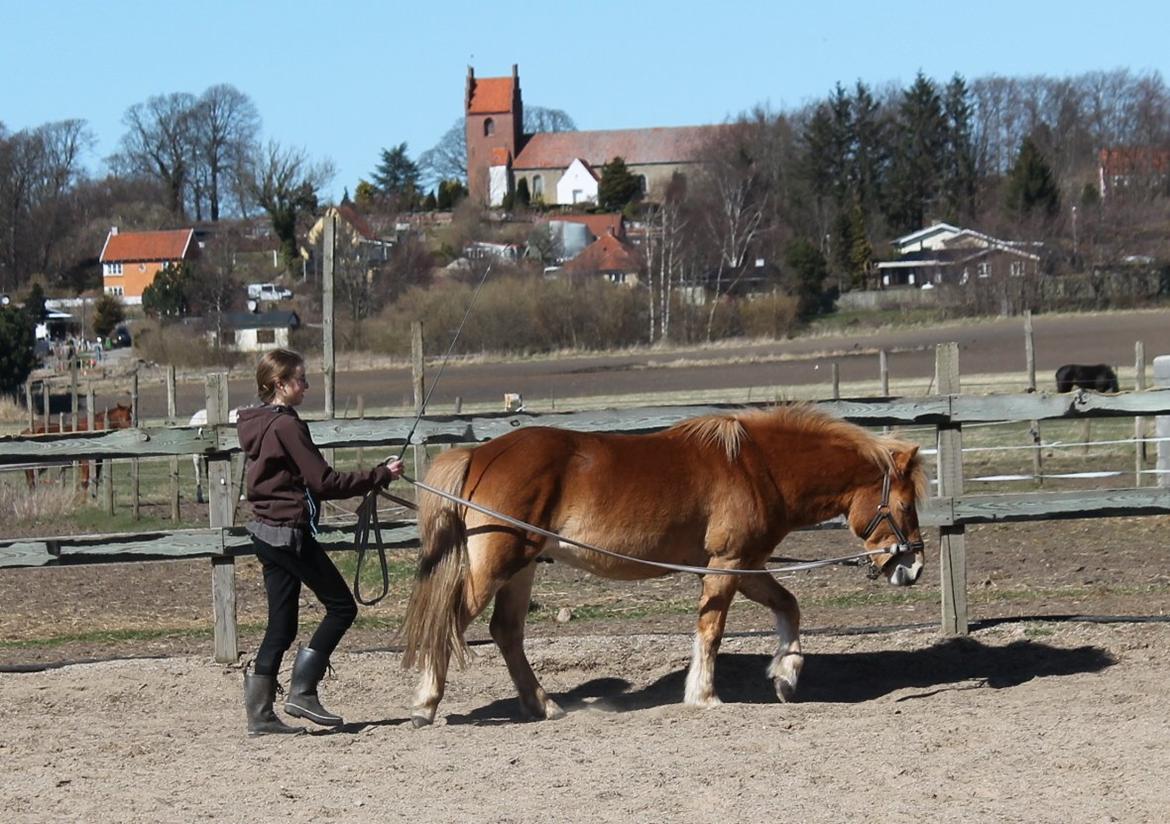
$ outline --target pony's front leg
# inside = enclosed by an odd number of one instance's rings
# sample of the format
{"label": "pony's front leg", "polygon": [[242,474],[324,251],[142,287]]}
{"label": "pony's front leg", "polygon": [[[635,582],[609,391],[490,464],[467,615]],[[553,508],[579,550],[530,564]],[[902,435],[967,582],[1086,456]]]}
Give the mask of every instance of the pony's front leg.
{"label": "pony's front leg", "polygon": [[738,586],[745,596],[771,609],[774,617],[778,641],[778,649],[767,670],[780,701],[789,702],[793,700],[803,663],[799,634],[800,614],[796,598],[770,575],[747,575],[740,578]]}
{"label": "pony's front leg", "polygon": [[536,564],[530,563],[509,580],[496,594],[494,611],[490,624],[490,632],[501,652],[518,692],[521,707],[527,716],[539,719],[555,719],[564,716],[564,711],[547,694],[537,679],[523,648],[525,622],[529,606]]}
{"label": "pony's front leg", "polygon": [[706,575],[703,580],[698,623],[693,648],[692,658],[688,672],[684,699],[686,704],[705,707],[716,706],[722,703],[714,690],[714,678],[715,662],[725,626],[727,612],[736,591],[736,581],[733,575]]}

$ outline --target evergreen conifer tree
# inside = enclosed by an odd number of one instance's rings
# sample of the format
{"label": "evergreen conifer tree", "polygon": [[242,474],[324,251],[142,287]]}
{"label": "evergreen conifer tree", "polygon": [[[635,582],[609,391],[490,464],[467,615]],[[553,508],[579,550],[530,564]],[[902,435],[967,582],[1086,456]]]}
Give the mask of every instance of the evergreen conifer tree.
{"label": "evergreen conifer tree", "polygon": [[945,140],[945,122],[940,98],[934,84],[920,72],[911,87],[905,91],[899,109],[898,122],[899,138],[891,175],[891,198],[889,206],[889,219],[895,230],[908,231],[920,228],[935,204],[938,196],[938,185],[942,175]]}
{"label": "evergreen conifer tree", "polygon": [[620,210],[639,196],[641,192],[641,184],[637,177],[630,173],[622,157],[616,157],[603,166],[598,191],[598,203],[605,210]]}
{"label": "evergreen conifer tree", "polygon": [[1007,208],[1021,217],[1039,213],[1050,218],[1058,214],[1060,207],[1060,195],[1051,169],[1032,139],[1028,136],[1023,141],[1007,182]]}

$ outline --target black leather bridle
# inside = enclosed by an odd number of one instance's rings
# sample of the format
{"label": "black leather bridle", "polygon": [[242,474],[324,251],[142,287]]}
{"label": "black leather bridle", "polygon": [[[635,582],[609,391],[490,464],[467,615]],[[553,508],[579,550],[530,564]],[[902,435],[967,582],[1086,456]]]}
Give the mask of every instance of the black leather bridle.
{"label": "black leather bridle", "polygon": [[[892,470],[883,477],[882,497],[876,512],[858,537],[866,541],[883,521],[887,522],[896,540],[893,554],[916,553],[924,550],[924,544],[923,540],[910,541],[906,534],[893,518],[889,502],[891,487]],[[871,561],[869,574],[871,578],[877,577],[881,570]]]}

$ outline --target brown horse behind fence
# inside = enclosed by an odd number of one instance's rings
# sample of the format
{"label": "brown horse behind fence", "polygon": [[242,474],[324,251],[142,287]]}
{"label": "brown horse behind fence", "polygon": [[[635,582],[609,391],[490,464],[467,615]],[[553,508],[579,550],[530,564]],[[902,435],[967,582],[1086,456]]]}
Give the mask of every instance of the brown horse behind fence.
{"label": "brown horse behind fence", "polygon": [[[132,407],[119,404],[94,415],[94,431],[100,431],[110,429],[123,429],[132,427]],[[35,435],[68,433],[74,431],[71,421],[65,421],[63,424],[51,421],[47,426],[44,422],[22,431],[20,435]],[[82,487],[89,487],[89,461],[81,461],[80,479]],[[36,487],[37,469],[29,468],[25,470],[27,484],[30,489]],[[88,416],[79,416],[76,432],[89,431]],[[95,475],[100,481],[100,462]]]}
{"label": "brown horse behind fence", "polygon": [[432,722],[443,694],[451,655],[463,662],[467,625],[495,599],[490,631],[502,653],[526,714],[543,719],[563,714],[540,685],[522,648],[536,558],[542,554],[607,578],[633,580],[667,574],[636,559],[704,568],[698,625],[685,691],[685,703],[704,707],[720,703],[714,689],[714,665],[731,600],[739,592],[773,610],[780,644],[767,672],[781,701],[792,700],[803,663],[799,637],[799,611],[795,597],[763,568],[775,547],[789,531],[842,515],[871,552],[872,566],[896,585],[914,584],[924,566],[916,503],[927,484],[915,444],[875,434],[806,406],[695,418],[654,434],[628,435],[576,432],[542,427],[524,428],[473,448],[455,448],[436,458],[425,484],[572,541],[621,553],[625,560],[554,539],[420,490],[420,564],[404,623],[405,666],[417,665],[423,670],[411,717],[417,726]]}

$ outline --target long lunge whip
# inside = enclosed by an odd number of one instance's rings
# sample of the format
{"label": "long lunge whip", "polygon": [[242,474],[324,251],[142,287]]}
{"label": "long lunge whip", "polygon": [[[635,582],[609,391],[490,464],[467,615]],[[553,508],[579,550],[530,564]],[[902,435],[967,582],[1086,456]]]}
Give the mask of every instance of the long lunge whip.
{"label": "long lunge whip", "polygon": [[[357,558],[353,588],[355,599],[360,603],[367,606],[375,604],[385,597],[389,588],[389,575],[377,512],[379,489],[368,492],[358,507],[354,535]],[[428,406],[430,397],[442,375],[471,312],[493,266],[493,262],[489,262],[474,291],[466,311],[452,338],[434,379],[427,390],[410,429],[396,458],[401,460],[410,444],[421,418]],[[360,579],[366,552],[369,547],[371,530],[374,534],[382,581],[382,589],[379,595],[369,600],[364,599],[360,591]],[[389,499],[404,503],[401,499],[387,495]]]}

